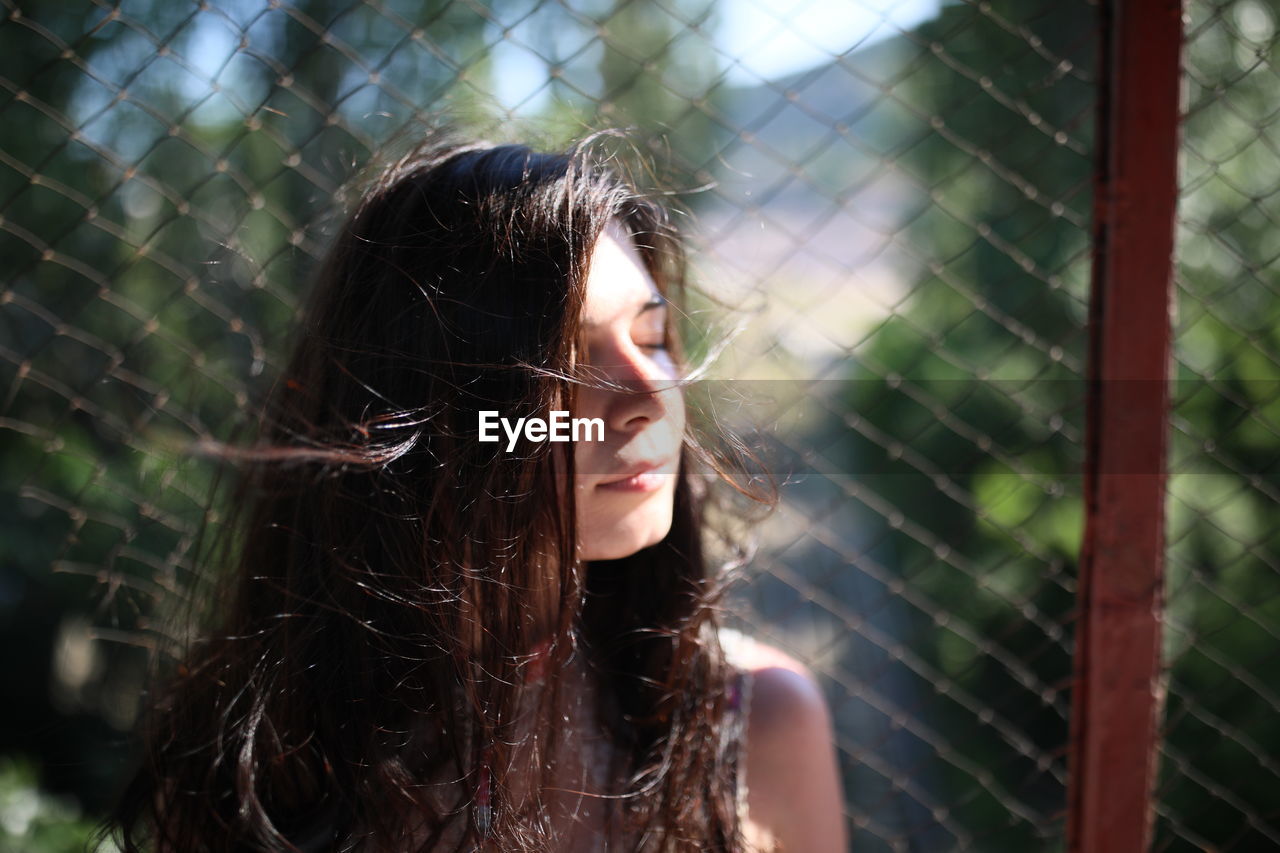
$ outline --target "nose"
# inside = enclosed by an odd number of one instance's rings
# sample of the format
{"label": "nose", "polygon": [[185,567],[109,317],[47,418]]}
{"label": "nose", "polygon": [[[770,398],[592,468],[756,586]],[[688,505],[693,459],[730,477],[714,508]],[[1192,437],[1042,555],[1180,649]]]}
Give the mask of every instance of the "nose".
{"label": "nose", "polygon": [[625,433],[633,433],[666,416],[668,407],[663,398],[667,392],[662,386],[672,383],[673,377],[635,347],[627,346],[618,353],[618,358],[604,372],[608,383],[619,387],[606,389],[607,399],[605,413],[606,424],[612,430]]}

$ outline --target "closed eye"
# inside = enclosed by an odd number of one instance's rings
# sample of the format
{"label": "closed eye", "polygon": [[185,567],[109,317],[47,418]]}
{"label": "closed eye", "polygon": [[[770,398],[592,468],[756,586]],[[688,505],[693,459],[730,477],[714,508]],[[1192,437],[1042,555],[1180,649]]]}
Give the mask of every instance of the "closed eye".
{"label": "closed eye", "polygon": [[650,300],[641,306],[633,323],[632,333],[635,344],[641,350],[652,352],[667,350],[666,321],[667,317],[666,300],[656,293]]}

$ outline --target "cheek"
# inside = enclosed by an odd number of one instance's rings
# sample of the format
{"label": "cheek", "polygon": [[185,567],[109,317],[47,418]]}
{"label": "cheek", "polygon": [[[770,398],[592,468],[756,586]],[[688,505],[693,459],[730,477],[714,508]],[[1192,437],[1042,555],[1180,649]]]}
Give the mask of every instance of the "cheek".
{"label": "cheek", "polygon": [[673,415],[676,419],[682,431],[685,424],[686,414],[686,405],[682,388],[674,388],[669,392],[672,396],[672,404],[671,404]]}
{"label": "cheek", "polygon": [[679,378],[680,371],[671,356],[665,349],[656,353],[653,360],[663,377],[669,380],[675,380]]}
{"label": "cheek", "polygon": [[673,388],[664,392],[664,400],[666,407],[666,419],[670,425],[677,448],[682,443],[686,424],[686,411],[683,391],[679,388]]}

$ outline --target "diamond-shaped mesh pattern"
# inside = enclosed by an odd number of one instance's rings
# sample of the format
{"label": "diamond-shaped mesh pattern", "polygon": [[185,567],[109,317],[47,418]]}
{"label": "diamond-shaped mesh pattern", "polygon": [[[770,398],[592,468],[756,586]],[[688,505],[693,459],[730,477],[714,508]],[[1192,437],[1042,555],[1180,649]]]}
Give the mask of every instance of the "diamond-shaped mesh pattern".
{"label": "diamond-shaped mesh pattern", "polygon": [[1177,378],[1172,415],[1170,478],[1167,506],[1167,615],[1164,656],[1168,682],[1155,850],[1263,850],[1280,846],[1280,701],[1275,662],[1280,639],[1280,555],[1275,520],[1280,512],[1280,272],[1274,236],[1280,219],[1280,103],[1275,96],[1280,78],[1280,8],[1271,2],[1189,2],[1184,65],[1187,91],[1178,225],[1177,312],[1174,329]]}
{"label": "diamond-shaped mesh pattern", "polygon": [[[556,143],[598,127],[629,126],[694,215],[699,279],[726,302],[752,309],[718,373],[741,393],[774,400],[772,441],[786,479],[781,510],[759,531],[762,546],[732,616],[743,628],[801,657],[821,679],[833,711],[853,842],[857,850],[1039,850],[1061,845],[1075,575],[1081,529],[1082,434],[1096,8],[1084,0],[948,4],[925,22],[897,28],[884,1],[846,4],[874,11],[865,33],[808,70],[775,77],[753,71],[753,50],[723,38],[730,5],[707,1],[371,0],[5,3],[0,28],[0,477],[4,485],[5,595],[16,636],[46,636],[53,665],[31,714],[84,715],[122,731],[132,725],[146,656],[160,648],[158,613],[190,589],[194,540],[213,472],[187,451],[196,439],[229,437],[273,374],[347,182],[360,166],[440,112],[484,133],[506,123]],[[1232,556],[1204,561],[1201,546],[1174,546],[1174,666],[1166,807],[1192,785],[1200,803],[1163,821],[1169,838],[1199,839],[1190,813],[1210,802],[1234,809],[1241,838],[1268,807],[1229,775],[1207,774],[1195,731],[1209,727],[1229,752],[1262,737],[1207,699],[1220,681],[1249,692],[1261,715],[1276,710],[1261,660],[1241,666],[1231,631],[1276,632],[1274,574],[1263,531],[1270,489],[1236,473],[1213,496],[1183,494],[1182,539]],[[1275,335],[1253,306],[1267,294],[1270,164],[1259,96],[1274,73],[1263,58],[1255,69],[1190,68],[1205,136],[1189,135],[1184,255],[1200,244],[1203,264],[1184,263],[1182,337],[1231,343],[1182,353],[1183,368],[1207,371],[1213,401],[1179,403],[1179,432],[1198,447],[1209,428],[1198,407],[1253,400],[1224,365],[1234,359],[1275,363]],[[88,733],[78,762],[47,779],[100,806],[112,759]],[[1205,458],[1258,471],[1249,436],[1275,441],[1274,396],[1240,410],[1239,442]],[[1206,24],[1194,43],[1242,37],[1229,17]],[[1228,143],[1208,132],[1222,125],[1251,131]],[[28,747],[59,756],[55,736]]]}

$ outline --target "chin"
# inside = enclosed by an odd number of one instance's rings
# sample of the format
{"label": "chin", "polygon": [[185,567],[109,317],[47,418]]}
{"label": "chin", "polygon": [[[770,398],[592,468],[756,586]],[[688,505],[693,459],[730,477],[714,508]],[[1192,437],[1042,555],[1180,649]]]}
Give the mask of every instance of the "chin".
{"label": "chin", "polygon": [[589,525],[592,529],[585,532],[582,556],[585,561],[622,559],[660,542],[670,532],[672,521],[671,507],[669,503],[664,507],[655,507],[649,511],[637,510],[611,523]]}

